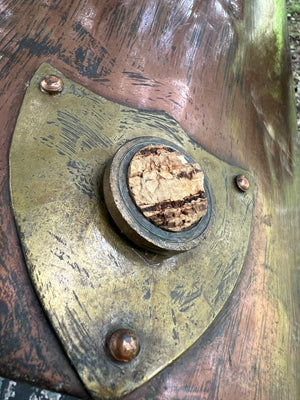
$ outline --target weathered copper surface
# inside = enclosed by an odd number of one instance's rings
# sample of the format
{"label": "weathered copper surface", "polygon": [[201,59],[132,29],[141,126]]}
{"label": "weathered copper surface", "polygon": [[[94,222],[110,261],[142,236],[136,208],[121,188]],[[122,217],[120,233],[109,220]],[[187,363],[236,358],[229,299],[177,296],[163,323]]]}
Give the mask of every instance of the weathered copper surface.
{"label": "weathered copper surface", "polygon": [[[90,393],[96,398],[120,397],[142,385],[177,358],[199,338],[212,322],[231,294],[244,262],[251,230],[255,186],[244,195],[235,186],[234,179],[238,172],[251,173],[221,161],[190,141],[180,126],[168,115],[132,109],[103,99],[63,76],[46,62],[36,72],[27,88],[12,140],[10,154],[10,183],[12,204],[29,272],[37,293],[54,328],[73,364]],[[142,215],[131,200],[126,180],[128,166],[137,148],[144,148],[149,141],[155,145],[164,139],[170,149],[178,150],[179,143],[185,152],[187,160],[198,160],[207,178],[211,217],[201,231],[202,220],[188,230],[168,232],[155,226]],[[124,200],[118,210],[139,236],[156,245],[160,238],[162,248],[172,250],[184,242],[190,251],[156,258],[126,240],[112,223],[103,199],[108,189],[102,182],[105,168],[119,147],[117,154],[124,162],[125,179],[116,172],[112,177]],[[140,338],[141,350],[138,357],[128,366],[114,365],[107,356],[104,345],[107,334],[112,328],[131,326]],[[64,80],[64,92],[59,96],[46,96],[38,89],[41,76],[54,73]],[[146,131],[150,136],[139,136]],[[115,202],[121,201],[114,195]]]}
{"label": "weathered copper surface", "polygon": [[26,83],[44,60],[50,62],[68,76],[103,96],[137,108],[165,110],[177,120],[189,135],[209,151],[223,160],[255,172],[258,190],[250,243],[241,277],[226,307],[205,335],[180,359],[127,399],[212,399],[235,400],[256,398],[277,400],[299,399],[299,378],[296,366],[300,364],[298,347],[299,339],[298,273],[299,219],[299,147],[297,143],[293,96],[289,88],[290,68],[284,8],[285,0],[145,1],[122,0],[61,2],[57,1],[6,1],[1,2],[0,72],[1,78],[0,103],[1,132],[0,139],[0,294],[1,300],[0,373],[41,385],[83,395],[79,382],[64,358],[63,353],[39,306],[27,275],[10,207],[8,172],[8,151],[17,116],[25,91]]}

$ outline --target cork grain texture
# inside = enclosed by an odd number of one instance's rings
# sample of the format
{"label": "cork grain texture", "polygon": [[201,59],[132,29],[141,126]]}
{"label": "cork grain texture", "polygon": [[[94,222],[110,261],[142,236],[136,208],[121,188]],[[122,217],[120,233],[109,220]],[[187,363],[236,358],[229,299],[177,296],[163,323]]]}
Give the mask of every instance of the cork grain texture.
{"label": "cork grain texture", "polygon": [[207,208],[207,201],[204,190],[204,175],[198,163],[191,164],[187,161],[183,154],[168,147],[153,145],[141,149],[133,158],[130,164],[128,174],[128,180],[130,192],[134,201],[145,217],[150,220],[153,224],[163,229],[175,232],[180,231],[189,227],[200,220],[206,214]]}

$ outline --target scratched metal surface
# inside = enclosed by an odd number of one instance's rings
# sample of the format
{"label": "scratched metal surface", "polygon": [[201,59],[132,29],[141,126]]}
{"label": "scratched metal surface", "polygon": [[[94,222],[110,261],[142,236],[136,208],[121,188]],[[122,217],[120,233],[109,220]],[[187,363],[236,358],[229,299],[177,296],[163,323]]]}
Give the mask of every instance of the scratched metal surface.
{"label": "scratched metal surface", "polygon": [[[191,141],[177,123],[166,114],[134,110],[103,99],[63,76],[64,90],[60,95],[50,96],[40,91],[39,83],[44,76],[61,73],[47,64],[43,64],[34,75],[27,90],[19,115],[10,150],[10,180],[12,205],[30,275],[42,304],[66,351],[86,387],[95,398],[119,397],[139,387],[177,358],[194,343],[212,322],[231,294],[243,265],[249,241],[256,187],[254,175],[240,167],[224,163]],[[102,179],[105,167],[122,144],[145,135],[166,139],[180,146],[201,165],[207,178],[209,190],[207,194],[212,216],[197,245],[191,250],[179,254],[156,257],[127,240],[112,223],[104,203]],[[112,362],[105,349],[106,335],[118,327],[134,329],[140,338],[141,348],[138,357],[126,365]],[[246,194],[236,188],[235,178],[239,174],[247,175],[251,185]],[[144,219],[137,211],[137,218]]]}
{"label": "scratched metal surface", "polygon": [[68,2],[50,1],[40,2],[6,0],[1,3],[0,69],[1,76],[0,113],[2,128],[0,137],[1,301],[0,367],[2,375],[20,376],[29,381],[38,380],[41,385],[54,388],[60,383],[63,389],[84,396],[78,379],[66,359],[40,308],[27,276],[10,207],[8,175],[8,152],[19,109],[24,95],[26,85],[42,61],[48,61],[69,77],[102,96],[136,108],[164,110],[174,117],[191,137],[207,150],[224,161],[243,166],[257,174],[258,196],[254,212],[254,223],[250,244],[241,277],[226,307],[204,336],[182,357],[142,388],[130,395],[126,399],[206,398],[217,399],[292,399],[299,398],[299,293],[298,247],[299,243],[299,146],[295,142],[297,136],[292,92],[289,85],[291,78],[284,0],[246,0],[177,1],[115,0],[96,2],[92,0]]}

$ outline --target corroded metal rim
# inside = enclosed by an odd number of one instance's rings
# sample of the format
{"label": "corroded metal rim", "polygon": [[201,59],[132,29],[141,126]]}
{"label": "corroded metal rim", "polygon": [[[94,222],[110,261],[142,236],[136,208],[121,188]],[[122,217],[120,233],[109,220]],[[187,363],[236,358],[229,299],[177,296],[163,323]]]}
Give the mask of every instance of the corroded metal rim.
{"label": "corroded metal rim", "polygon": [[107,207],[115,222],[123,233],[131,240],[138,245],[149,250],[160,252],[172,251],[177,252],[187,251],[197,246],[201,242],[202,236],[208,226],[211,219],[212,209],[212,193],[205,175],[204,182],[205,192],[208,200],[207,213],[195,224],[189,228],[179,232],[172,232],[164,230],[156,226],[144,217],[134,202],[129,192],[127,177],[129,164],[136,153],[145,146],[152,145],[164,145],[182,153],[189,163],[195,163],[191,156],[186,153],[182,148],[166,140],[155,137],[148,136],[135,139],[128,142],[119,149],[106,169],[104,180],[104,194]]}

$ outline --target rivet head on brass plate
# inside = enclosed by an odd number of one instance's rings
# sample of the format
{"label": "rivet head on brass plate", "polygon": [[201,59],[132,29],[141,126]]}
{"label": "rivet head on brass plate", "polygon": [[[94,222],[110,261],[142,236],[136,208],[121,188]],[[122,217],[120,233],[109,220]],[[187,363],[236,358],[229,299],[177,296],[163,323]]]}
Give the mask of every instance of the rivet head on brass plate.
{"label": "rivet head on brass plate", "polygon": [[244,175],[239,175],[235,178],[237,187],[242,191],[244,191],[244,192],[248,190],[250,186],[249,181]]}
{"label": "rivet head on brass plate", "polygon": [[64,84],[61,78],[60,78],[55,75],[47,75],[42,79],[40,83],[40,87],[41,91],[45,92],[49,94],[57,94],[61,92],[63,90]]}
{"label": "rivet head on brass plate", "polygon": [[209,186],[203,170],[197,162],[181,148],[173,143],[156,137],[142,137],[129,141],[119,149],[106,169],[104,177],[104,196],[107,207],[116,224],[129,239],[144,249],[161,253],[187,251],[197,246],[201,241],[201,236],[210,221],[212,204]]}
{"label": "rivet head on brass plate", "polygon": [[[202,148],[188,137],[179,124],[164,112],[132,109],[104,99],[65,77],[48,64],[43,64],[32,78],[19,114],[10,149],[10,186],[12,206],[22,245],[29,275],[46,313],[84,385],[94,398],[101,399],[121,398],[144,384],[178,358],[202,336],[225,305],[235,286],[246,258],[254,220],[255,182],[251,172],[222,161]],[[204,174],[204,186],[208,212],[196,224],[177,232],[171,232],[154,225],[141,213],[129,193],[128,172],[130,163],[136,153],[149,145],[166,146],[182,153],[190,164],[198,163]],[[108,344],[112,333],[121,328],[129,328],[136,332],[140,343],[140,351],[131,362],[119,362],[111,355]],[[47,75],[56,75],[64,80],[64,89],[61,95],[40,93],[39,82]],[[250,187],[246,195],[236,187],[235,178],[240,173],[249,179]],[[142,241],[149,246],[165,250],[163,257],[137,248]],[[106,166],[107,170],[106,186],[101,187]],[[175,255],[169,251],[189,251]],[[106,207],[103,200],[113,203]],[[109,215],[111,209],[115,225]],[[124,238],[127,233],[132,240]]]}
{"label": "rivet head on brass plate", "polygon": [[135,357],[136,357],[139,352],[140,348],[139,340],[136,334],[133,330],[129,329],[118,329],[111,335],[109,337],[107,342],[107,346],[110,354],[116,361],[123,362],[129,362]]}

